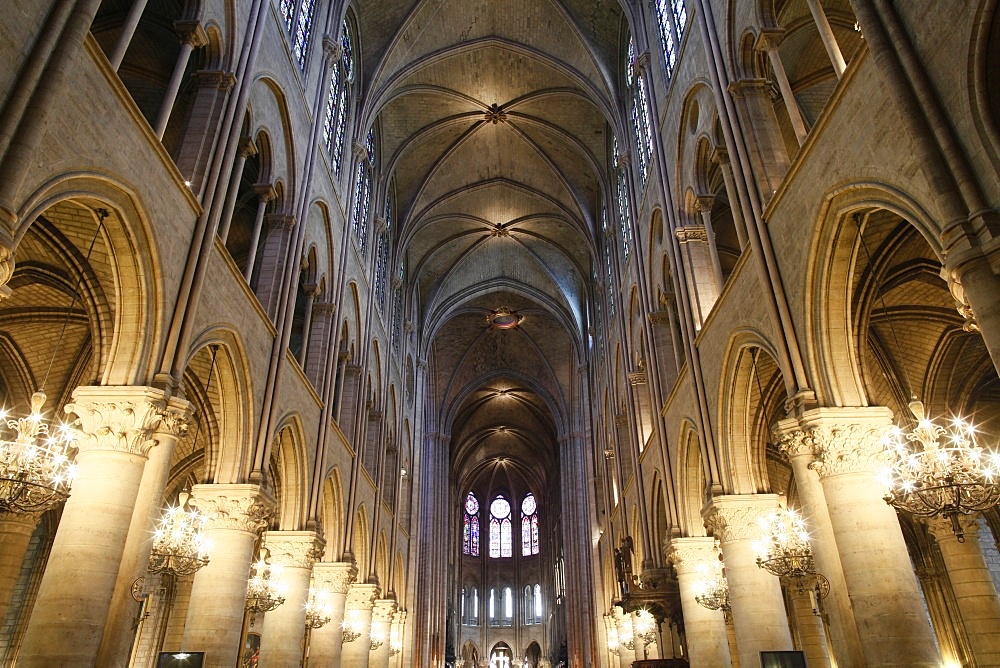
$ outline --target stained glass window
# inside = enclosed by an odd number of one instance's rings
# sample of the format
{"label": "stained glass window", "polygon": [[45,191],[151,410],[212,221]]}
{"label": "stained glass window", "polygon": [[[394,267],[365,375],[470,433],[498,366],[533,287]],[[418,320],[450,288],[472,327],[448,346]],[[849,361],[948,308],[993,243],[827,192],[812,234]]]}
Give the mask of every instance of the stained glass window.
{"label": "stained glass window", "polygon": [[490,558],[512,557],[512,535],[511,510],[509,502],[502,496],[498,496],[492,502],[490,508],[491,517],[490,528]]}
{"label": "stained glass window", "polygon": [[685,0],[671,0],[671,4],[677,32],[679,37],[683,36],[684,31],[687,23],[687,16]]}
{"label": "stained glass window", "polygon": [[293,24],[295,8],[295,4],[294,0],[280,0],[280,12],[284,21],[286,30],[290,32]]}
{"label": "stained glass window", "polygon": [[473,556],[479,556],[479,504],[474,494],[470,492],[466,499],[464,508],[463,537],[463,554],[467,554]]}
{"label": "stained glass window", "polygon": [[[329,122],[331,129],[328,147],[330,151],[332,165],[334,172],[339,173],[342,166],[349,104],[349,89],[353,80],[353,51],[350,31],[346,22],[342,26],[341,48],[342,52],[340,62],[334,69],[335,74],[331,76],[331,86],[330,91],[331,97],[336,94],[336,104],[328,100],[328,109],[331,109]],[[336,79],[336,92],[334,88],[334,75]]]}
{"label": "stained glass window", "polygon": [[365,253],[368,233],[368,220],[370,212],[374,166],[374,130],[370,130],[367,138],[368,156],[359,160],[355,194],[353,230],[361,255]]}
{"label": "stained glass window", "polygon": [[657,0],[656,4],[656,8],[661,46],[663,51],[667,77],[672,76],[676,62],[676,51],[673,34],[673,28],[671,24],[671,8],[669,5],[669,0]]}
{"label": "stained glass window", "polygon": [[513,602],[512,591],[510,587],[504,587],[503,594],[504,599],[503,602],[504,607],[503,622],[503,626],[510,626],[513,621]]}
{"label": "stained glass window", "polygon": [[[625,166],[617,168],[617,200],[619,212],[619,217],[621,225],[621,248],[623,259],[623,265],[627,263],[629,259],[631,240],[631,214],[628,203],[628,196]],[[617,141],[613,141],[613,161],[617,167],[619,155]]]}
{"label": "stained glass window", "polygon": [[[536,623],[541,621],[542,615],[542,600],[540,583],[534,586],[534,610],[536,621]],[[472,590],[475,596],[475,589]]]}
{"label": "stained glass window", "polygon": [[335,65],[331,69],[330,83],[325,108],[323,135],[324,146],[328,152],[332,151],[337,111],[336,104],[339,97],[339,87],[341,79],[339,67]]}
{"label": "stained glass window", "polygon": [[521,527],[522,549],[522,556],[527,556],[538,554],[539,548],[537,505],[532,493],[528,493],[524,498],[521,505],[522,518]]}
{"label": "stained glass window", "polygon": [[312,31],[312,22],[315,5],[315,0],[302,0],[300,4],[293,37],[293,41],[292,52],[301,70],[305,68],[306,55]]}
{"label": "stained glass window", "polygon": [[651,144],[650,139],[650,128],[645,81],[636,68],[636,55],[634,43],[631,39],[629,43],[627,73],[628,83],[632,90],[631,111],[631,117],[636,149],[636,165],[639,176],[644,186],[646,180],[650,159]]}
{"label": "stained glass window", "polygon": [[478,594],[478,589],[474,586],[471,591],[471,608],[469,617],[474,625],[478,625],[478,613],[479,609]]}

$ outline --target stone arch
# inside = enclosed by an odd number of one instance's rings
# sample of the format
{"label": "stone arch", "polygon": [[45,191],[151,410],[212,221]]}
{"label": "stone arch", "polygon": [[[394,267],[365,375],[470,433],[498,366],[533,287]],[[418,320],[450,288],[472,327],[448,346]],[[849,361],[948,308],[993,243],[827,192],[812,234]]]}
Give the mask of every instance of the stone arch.
{"label": "stone arch", "polygon": [[1000,92],[996,83],[996,73],[1000,67],[1000,14],[997,10],[997,0],[981,0],[974,24],[975,32],[971,40],[968,71],[972,80],[968,88],[973,119],[995,169],[1000,173]]}
{"label": "stone arch", "polygon": [[720,386],[726,390],[718,397],[719,421],[719,443],[726,443],[719,453],[721,482],[726,492],[732,494],[750,494],[770,492],[771,486],[768,474],[766,446],[770,438],[771,424],[784,416],[784,384],[776,362],[777,356],[773,346],[757,331],[744,329],[734,332],[727,349]]}
{"label": "stone arch", "polygon": [[827,192],[819,209],[806,275],[812,277],[809,293],[813,300],[806,305],[808,338],[811,342],[809,362],[817,396],[823,406],[867,406],[869,400],[861,378],[852,305],[852,280],[854,264],[859,253],[858,230],[852,216],[873,209],[882,209],[893,213],[914,226],[938,258],[942,257],[938,226],[924,207],[916,200],[892,186],[877,181],[855,181],[843,183]]}
{"label": "stone arch", "polygon": [[[88,382],[106,385],[126,385],[146,382],[150,375],[151,356],[158,343],[154,333],[162,331],[162,286],[151,277],[163,275],[159,255],[152,241],[151,222],[130,185],[104,174],[72,172],[57,175],[41,185],[22,202],[16,213],[19,224],[14,234],[19,262],[24,263],[29,256],[29,245],[40,228],[34,227],[40,216],[53,223],[50,227],[63,237],[70,278],[63,291],[72,298],[78,282],[83,293],[80,304],[102,305],[88,316],[93,333],[94,375]],[[99,226],[101,208],[109,213]],[[88,263],[86,256],[91,243],[94,250]],[[56,239],[49,232],[50,244]]]}
{"label": "stone arch", "polygon": [[293,414],[280,420],[276,430],[275,445],[271,450],[271,459],[268,480],[277,502],[277,509],[272,523],[274,529],[285,530],[298,530],[303,528],[309,493],[307,470],[308,456],[305,450],[305,440],[299,416]]}
{"label": "stone arch", "polygon": [[389,572],[390,565],[385,530],[379,532],[376,546],[374,572],[379,585],[384,591],[388,589],[390,585]]}
{"label": "stone arch", "polygon": [[701,512],[703,506],[709,495],[708,491],[706,469],[707,464],[703,462],[700,439],[694,424],[686,419],[682,421],[679,439],[678,462],[675,485],[678,497],[680,529],[684,536],[704,536],[705,532]]}
{"label": "stone arch", "polygon": [[663,480],[659,471],[655,471],[653,480],[652,491],[648,514],[652,523],[653,551],[653,558],[656,566],[659,567],[665,564],[665,552],[667,543],[670,537],[670,529],[667,508],[668,501],[665,494]]}
{"label": "stone arch", "polygon": [[353,533],[349,550],[353,557],[360,573],[367,573],[369,568],[369,532],[367,512],[364,502],[359,506],[355,514]]}
{"label": "stone arch", "polygon": [[339,469],[333,468],[326,477],[323,485],[321,519],[323,533],[326,543],[323,561],[339,561],[344,540],[344,533],[346,521],[342,486]]}

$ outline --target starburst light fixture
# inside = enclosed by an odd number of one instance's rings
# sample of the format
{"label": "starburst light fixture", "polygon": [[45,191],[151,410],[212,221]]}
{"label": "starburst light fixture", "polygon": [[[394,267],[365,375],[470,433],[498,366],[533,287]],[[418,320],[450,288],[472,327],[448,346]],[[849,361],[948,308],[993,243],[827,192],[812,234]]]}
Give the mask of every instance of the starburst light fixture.
{"label": "starburst light fixture", "polygon": [[620,643],[618,631],[616,626],[612,621],[608,625],[608,650],[616,655],[620,655]]}
{"label": "starburst light fixture", "polygon": [[977,443],[975,426],[958,417],[952,419],[948,427],[942,427],[933,419],[927,417],[922,402],[913,399],[908,405],[916,420],[916,426],[911,429],[893,427],[883,439],[891,460],[879,477],[886,490],[885,500],[895,507],[920,517],[942,516],[950,521],[957,539],[964,543],[964,536],[959,517],[986,510],[1000,504],[1000,453],[982,447]]}
{"label": "starburst light fixture", "polygon": [[816,573],[814,560],[809,542],[809,537],[803,518],[793,510],[783,508],[759,519],[760,527],[763,535],[755,544],[757,555],[757,565],[775,576],[789,578],[799,582],[805,577]]}
{"label": "starburst light fixture", "polygon": [[657,623],[655,618],[647,609],[639,609],[635,614],[633,622],[634,634],[635,638],[641,641],[642,645],[644,660],[648,659],[647,647],[656,640]]}
{"label": "starburst light fixture", "polygon": [[276,581],[281,569],[276,565],[271,565],[267,560],[267,553],[266,548],[259,560],[251,566],[251,575],[248,586],[246,605],[246,610],[255,613],[265,613],[275,609],[285,602],[284,592]]}
{"label": "starburst light fixture", "polygon": [[308,628],[313,629],[318,629],[330,622],[333,615],[333,607],[327,590],[310,587],[308,600],[306,606],[306,618],[305,623]]}
{"label": "starburst light fixture", "polygon": [[730,612],[729,588],[721,562],[710,563],[702,562],[696,566],[697,579],[694,584],[695,601],[704,607],[713,610],[721,610],[725,613]]}
{"label": "starburst light fixture", "polygon": [[377,632],[373,632],[370,638],[370,651],[375,651],[379,648],[385,643],[386,639],[384,632],[379,632],[375,631]]}
{"label": "starburst light fixture", "polygon": [[189,494],[183,491],[179,496],[178,505],[168,507],[154,532],[154,540],[148,570],[152,573],[167,573],[179,576],[192,575],[209,562],[208,553],[212,545],[203,532],[208,518],[196,509],[190,508],[188,504]]}
{"label": "starburst light fixture", "polygon": [[42,411],[46,398],[45,392],[39,391],[31,396],[31,412],[27,417],[9,418],[5,411],[0,411],[0,429],[5,432],[0,443],[0,512],[27,513],[42,512],[67,499],[76,468],[71,458],[75,430],[68,425],[59,425],[53,434],[49,433],[49,424]]}

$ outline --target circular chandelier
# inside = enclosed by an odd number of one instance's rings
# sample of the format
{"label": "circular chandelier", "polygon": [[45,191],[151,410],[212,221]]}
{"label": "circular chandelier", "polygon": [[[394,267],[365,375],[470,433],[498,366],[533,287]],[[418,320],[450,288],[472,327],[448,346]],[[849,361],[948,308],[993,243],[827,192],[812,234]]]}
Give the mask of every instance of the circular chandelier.
{"label": "circular chandelier", "polygon": [[318,629],[330,622],[333,615],[333,607],[329,600],[329,592],[324,589],[316,589],[310,586],[308,601],[306,605],[306,616],[305,623],[308,629]]}
{"label": "circular chandelier", "polygon": [[38,391],[31,396],[31,413],[25,417],[9,419],[4,411],[0,411],[0,429],[6,426],[4,437],[0,442],[0,512],[29,513],[46,511],[67,498],[76,467],[71,459],[75,431],[68,425],[60,425],[55,434],[49,434],[49,425],[41,411],[47,397],[44,392]]}
{"label": "circular chandelier", "polygon": [[154,540],[148,570],[152,573],[167,573],[179,576],[191,575],[209,563],[208,552],[211,546],[204,533],[207,517],[196,509],[190,508],[188,504],[189,493],[181,492],[177,506],[168,507],[154,533]]}
{"label": "circular chandelier", "polygon": [[909,408],[916,419],[916,426],[909,430],[894,426],[883,439],[891,458],[890,465],[879,475],[886,489],[885,501],[895,507],[920,517],[941,516],[949,520],[958,541],[965,542],[959,516],[986,510],[1000,504],[1000,453],[982,448],[977,442],[975,426],[960,418],[953,418],[946,428],[926,416],[922,402],[915,400],[909,403]]}
{"label": "circular chandelier", "polygon": [[259,560],[251,566],[251,576],[249,580],[246,602],[246,610],[255,613],[264,613],[274,610],[286,601],[276,579],[280,570],[278,566],[272,566],[267,560],[266,556],[262,556]]}
{"label": "circular chandelier", "polygon": [[798,580],[816,573],[815,565],[804,520],[798,513],[789,509],[782,509],[771,513],[766,517],[758,518],[764,536],[755,543],[757,554],[757,565],[773,575]]}
{"label": "circular chandelier", "polygon": [[695,601],[704,607],[713,610],[721,610],[727,614],[731,611],[730,605],[729,588],[722,565],[719,561],[714,565],[703,561],[696,566],[697,579],[694,583]]}

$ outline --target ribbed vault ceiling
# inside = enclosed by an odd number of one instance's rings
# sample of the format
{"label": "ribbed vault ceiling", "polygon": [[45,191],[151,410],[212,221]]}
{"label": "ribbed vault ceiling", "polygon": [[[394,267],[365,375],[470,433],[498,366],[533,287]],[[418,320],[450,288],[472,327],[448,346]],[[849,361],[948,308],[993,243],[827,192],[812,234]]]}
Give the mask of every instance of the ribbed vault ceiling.
{"label": "ribbed vault ceiling", "polygon": [[[414,320],[431,364],[433,401],[443,429],[452,433],[457,466],[470,470],[488,459],[516,454],[546,468],[554,464],[549,452],[566,417],[570,388],[586,338],[589,279],[592,275],[601,207],[607,192],[608,148],[616,115],[617,61],[624,27],[617,0],[432,0],[388,2],[361,1],[359,30],[363,61],[364,117],[379,127],[381,161],[391,172],[398,215],[397,245],[417,309]],[[525,316],[519,328],[507,331],[490,330],[485,316],[503,306]]]}

